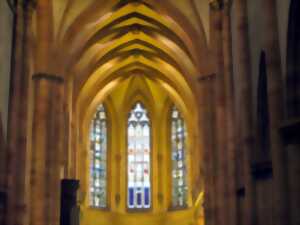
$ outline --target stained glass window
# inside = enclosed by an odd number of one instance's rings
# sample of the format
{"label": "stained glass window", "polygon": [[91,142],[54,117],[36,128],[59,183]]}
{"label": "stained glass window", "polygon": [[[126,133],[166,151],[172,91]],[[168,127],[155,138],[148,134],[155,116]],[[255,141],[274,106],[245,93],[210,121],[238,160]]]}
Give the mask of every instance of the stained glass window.
{"label": "stained glass window", "polygon": [[172,207],[176,208],[179,207],[185,207],[187,204],[187,192],[186,169],[186,153],[185,155],[186,147],[186,143],[187,135],[186,126],[185,122],[177,108],[174,106],[171,113],[171,144],[172,152],[171,150],[172,158]]}
{"label": "stained glass window", "polygon": [[137,102],[129,114],[128,123],[128,190],[127,205],[129,209],[146,209],[150,208],[151,204],[151,200],[150,198],[151,194],[150,171],[150,122],[146,110],[141,103]]}
{"label": "stained glass window", "polygon": [[90,131],[90,199],[90,206],[94,207],[103,208],[107,207],[107,173],[106,169],[107,165],[107,119],[105,109],[102,103],[97,109],[91,124]]}

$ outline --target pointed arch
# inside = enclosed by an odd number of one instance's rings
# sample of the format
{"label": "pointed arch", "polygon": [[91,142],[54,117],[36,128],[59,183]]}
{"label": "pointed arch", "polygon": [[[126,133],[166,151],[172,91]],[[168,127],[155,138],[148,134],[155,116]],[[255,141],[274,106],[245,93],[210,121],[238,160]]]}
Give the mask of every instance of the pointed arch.
{"label": "pointed arch", "polygon": [[149,116],[151,118],[154,113],[153,110],[155,102],[154,97],[150,88],[146,81],[147,77],[145,74],[141,73],[141,74],[137,73],[132,75],[129,78],[129,84],[127,88],[126,94],[124,98],[124,103],[123,107],[128,114],[129,112],[132,108],[132,106],[138,102],[141,102],[144,107],[146,108]]}

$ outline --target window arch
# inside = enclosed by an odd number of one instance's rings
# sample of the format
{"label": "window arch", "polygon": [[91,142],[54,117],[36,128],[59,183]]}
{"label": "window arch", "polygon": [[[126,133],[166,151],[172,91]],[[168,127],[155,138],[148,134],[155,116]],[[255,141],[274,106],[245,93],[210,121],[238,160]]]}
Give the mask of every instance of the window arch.
{"label": "window arch", "polygon": [[172,201],[171,206],[174,208],[181,208],[187,206],[187,193],[188,189],[187,184],[186,153],[186,145],[187,133],[186,126],[185,122],[178,109],[173,105],[171,113],[171,145],[172,177]]}
{"label": "window arch", "polygon": [[130,209],[147,209],[151,207],[151,186],[150,171],[151,167],[150,156],[150,134],[151,130],[150,125],[150,120],[147,111],[142,104],[138,101],[133,107],[129,114],[127,127],[128,137],[127,167],[127,191],[128,195],[127,200],[127,207]]}
{"label": "window arch", "polygon": [[107,117],[105,108],[102,103],[98,108],[91,123],[90,132],[90,189],[89,194],[90,206],[99,208],[103,208],[107,207]]}

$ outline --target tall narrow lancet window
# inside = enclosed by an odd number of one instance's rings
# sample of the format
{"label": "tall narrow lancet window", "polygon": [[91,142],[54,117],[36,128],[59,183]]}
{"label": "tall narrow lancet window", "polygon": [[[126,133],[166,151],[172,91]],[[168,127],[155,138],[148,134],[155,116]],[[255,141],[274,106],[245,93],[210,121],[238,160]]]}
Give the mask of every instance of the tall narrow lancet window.
{"label": "tall narrow lancet window", "polygon": [[90,206],[99,208],[103,208],[107,207],[107,169],[106,171],[107,165],[107,118],[105,108],[102,103],[97,109],[91,124],[90,131],[90,199]]}
{"label": "tall narrow lancet window", "polygon": [[151,196],[150,168],[150,121],[146,110],[141,103],[137,102],[129,114],[128,121],[128,160],[127,158],[128,166],[128,188],[127,205],[129,209],[146,209],[150,208],[151,204],[150,196]]}
{"label": "tall narrow lancet window", "polygon": [[299,15],[300,7],[300,0],[290,0],[290,10],[288,30],[287,45],[287,77],[286,86],[287,116],[288,119],[296,118],[300,116],[300,57],[300,13]]}
{"label": "tall narrow lancet window", "polygon": [[186,146],[187,134],[186,125],[184,120],[177,108],[174,106],[171,113],[171,136],[172,172],[172,208],[179,208],[187,206],[187,183],[186,152]]}
{"label": "tall narrow lancet window", "polygon": [[268,91],[268,79],[267,74],[266,55],[264,51],[262,51],[260,56],[259,73],[258,87],[257,100],[257,118],[258,122],[257,126],[258,130],[258,136],[257,134],[259,152],[256,160],[260,160],[269,161],[270,159],[270,134],[269,125],[270,127],[269,120],[269,114]]}

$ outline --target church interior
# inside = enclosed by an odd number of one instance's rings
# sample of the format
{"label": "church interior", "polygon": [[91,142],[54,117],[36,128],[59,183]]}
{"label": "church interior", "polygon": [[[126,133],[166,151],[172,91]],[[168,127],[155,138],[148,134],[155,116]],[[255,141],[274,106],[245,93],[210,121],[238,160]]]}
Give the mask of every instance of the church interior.
{"label": "church interior", "polygon": [[300,0],[0,0],[0,225],[300,225]]}

